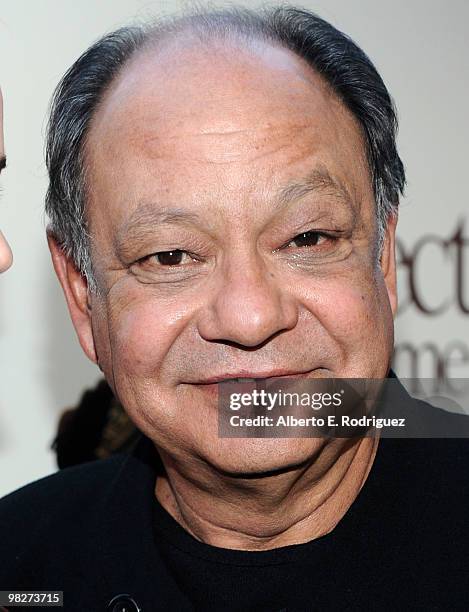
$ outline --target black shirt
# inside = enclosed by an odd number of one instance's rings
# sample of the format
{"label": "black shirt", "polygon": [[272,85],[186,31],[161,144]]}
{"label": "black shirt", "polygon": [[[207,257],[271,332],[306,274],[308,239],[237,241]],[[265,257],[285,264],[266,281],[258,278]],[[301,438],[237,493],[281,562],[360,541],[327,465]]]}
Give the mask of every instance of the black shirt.
{"label": "black shirt", "polygon": [[[177,585],[198,610],[274,611],[333,610],[391,610],[401,607],[406,610],[469,610],[468,489],[467,442],[456,440],[382,440],[372,469],[363,489],[344,517],[331,533],[308,543],[259,552],[249,552],[219,548],[204,544],[190,535],[156,501],[154,505],[155,544]],[[460,497],[455,499],[454,490],[460,488]]]}

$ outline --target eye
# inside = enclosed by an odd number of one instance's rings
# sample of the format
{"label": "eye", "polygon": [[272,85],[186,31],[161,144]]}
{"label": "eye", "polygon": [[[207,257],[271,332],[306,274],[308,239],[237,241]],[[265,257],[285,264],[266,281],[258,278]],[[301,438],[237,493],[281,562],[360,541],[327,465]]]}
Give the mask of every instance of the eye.
{"label": "eye", "polygon": [[295,237],[287,246],[303,247],[307,247],[316,246],[321,243],[328,239],[333,238],[328,235],[321,232],[311,230],[300,234]]}
{"label": "eye", "polygon": [[181,263],[185,263],[187,259],[191,260],[192,259],[189,254],[185,251],[176,249],[171,251],[164,251],[155,253],[150,257],[155,259],[160,265],[165,266],[177,266],[181,264]]}

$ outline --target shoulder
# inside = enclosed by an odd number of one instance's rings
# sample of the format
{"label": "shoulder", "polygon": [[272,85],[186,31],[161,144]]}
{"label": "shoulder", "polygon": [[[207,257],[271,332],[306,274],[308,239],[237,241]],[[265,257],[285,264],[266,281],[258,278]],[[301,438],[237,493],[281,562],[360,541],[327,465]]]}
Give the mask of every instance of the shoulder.
{"label": "shoulder", "polygon": [[99,529],[98,517],[102,514],[101,510],[103,501],[126,460],[126,455],[117,455],[108,459],[89,462],[75,467],[68,468],[23,487],[0,500],[0,557],[3,561],[3,566],[0,570],[0,577],[23,576],[25,580],[34,581],[38,558],[44,563],[58,564],[78,546],[94,539],[93,532]]}
{"label": "shoulder", "polygon": [[421,438],[382,439],[379,446],[388,459],[389,467],[400,468],[416,477],[445,483],[449,486],[458,481],[460,477],[467,478],[469,463],[469,439],[461,438]]}
{"label": "shoulder", "polygon": [[383,474],[374,490],[378,502],[374,510],[379,514],[379,524],[374,533],[379,534],[375,542],[376,552],[374,559],[381,559],[381,566],[389,568],[380,580],[381,595],[395,602],[402,596],[408,608],[428,609],[441,605],[441,609],[461,609],[461,602],[468,599],[467,579],[462,574],[462,568],[466,567],[469,550],[469,531],[467,517],[467,510],[469,506],[469,439],[435,439],[389,439],[380,441],[377,458],[383,467]]}
{"label": "shoulder", "polygon": [[396,495],[400,502],[408,507],[409,519],[415,531],[427,536],[432,536],[433,541],[440,536],[444,538],[459,534],[459,542],[447,541],[452,546],[463,545],[467,552],[469,545],[469,532],[467,520],[467,509],[469,505],[469,440],[452,438],[426,439],[382,439],[378,451],[378,459],[381,470],[380,484],[387,483],[385,489],[389,495]]}
{"label": "shoulder", "polygon": [[24,515],[33,514],[37,520],[37,508],[46,505],[55,513],[63,511],[68,507],[74,508],[77,502],[83,503],[88,499],[93,499],[93,493],[98,490],[102,491],[102,486],[116,474],[125,459],[125,455],[117,455],[104,460],[91,461],[83,464],[64,469],[27,485],[15,491],[0,499],[0,518],[6,518],[9,514],[13,520],[19,512]]}

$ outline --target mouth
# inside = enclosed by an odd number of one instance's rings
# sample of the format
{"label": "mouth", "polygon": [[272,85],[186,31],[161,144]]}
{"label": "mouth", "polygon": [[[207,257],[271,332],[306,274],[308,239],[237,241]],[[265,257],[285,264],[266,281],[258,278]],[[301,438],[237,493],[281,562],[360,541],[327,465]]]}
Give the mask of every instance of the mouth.
{"label": "mouth", "polygon": [[270,370],[272,371],[256,372],[252,372],[246,371],[229,374],[228,373],[214,376],[191,384],[199,386],[219,384],[224,382],[239,383],[252,383],[260,380],[290,378],[305,378],[316,370],[309,370],[304,372],[280,370]]}
{"label": "mouth", "polygon": [[303,372],[280,370],[275,370],[264,372],[238,372],[234,374],[224,374],[215,376],[196,382],[190,383],[190,386],[194,387],[205,395],[216,398],[218,397],[219,389],[219,385],[223,383],[245,384],[249,387],[260,381],[265,381],[265,383],[273,383],[278,380],[303,379],[322,377],[321,372],[325,371],[321,368],[317,368]]}

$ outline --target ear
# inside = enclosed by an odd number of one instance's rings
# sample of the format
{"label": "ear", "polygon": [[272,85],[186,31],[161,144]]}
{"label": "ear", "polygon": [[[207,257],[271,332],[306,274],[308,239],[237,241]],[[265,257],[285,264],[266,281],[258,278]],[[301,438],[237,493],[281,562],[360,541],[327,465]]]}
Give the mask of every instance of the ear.
{"label": "ear", "polygon": [[73,324],[81,346],[88,358],[95,363],[97,363],[97,358],[92,330],[91,313],[91,309],[88,298],[88,285],[86,279],[76,267],[69,257],[68,258],[52,234],[48,233],[47,238],[54,268],[63,290]]}
{"label": "ear", "polygon": [[396,266],[395,247],[396,233],[396,229],[398,218],[397,212],[389,215],[380,259],[380,265],[387,290],[393,316],[395,316],[397,309],[397,289]]}

